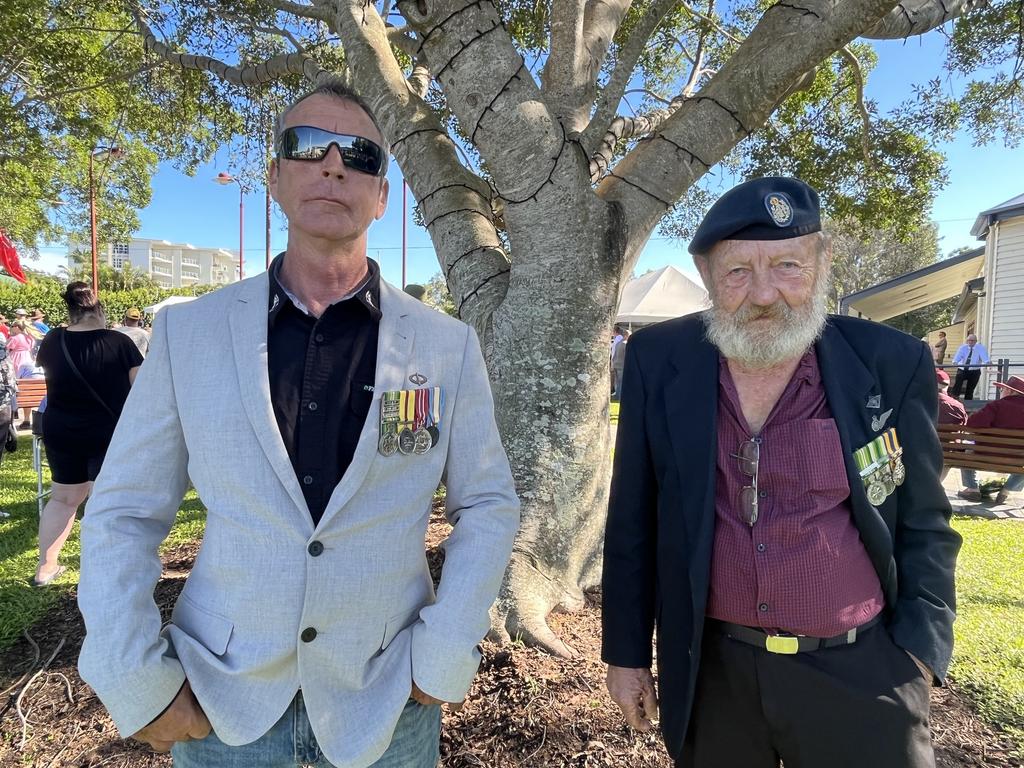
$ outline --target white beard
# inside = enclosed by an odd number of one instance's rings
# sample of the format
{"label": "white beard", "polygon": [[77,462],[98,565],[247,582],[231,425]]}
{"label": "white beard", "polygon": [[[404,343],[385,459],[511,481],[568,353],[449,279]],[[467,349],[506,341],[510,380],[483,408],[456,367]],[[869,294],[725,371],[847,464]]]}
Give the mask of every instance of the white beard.
{"label": "white beard", "polygon": [[[717,347],[725,358],[755,369],[771,368],[785,361],[801,357],[821,335],[827,320],[826,293],[827,275],[819,275],[811,301],[794,310],[781,299],[769,307],[741,306],[735,313],[728,313],[714,304],[705,316],[706,334],[709,341]],[[762,320],[755,323],[760,318],[768,318],[767,322]]]}

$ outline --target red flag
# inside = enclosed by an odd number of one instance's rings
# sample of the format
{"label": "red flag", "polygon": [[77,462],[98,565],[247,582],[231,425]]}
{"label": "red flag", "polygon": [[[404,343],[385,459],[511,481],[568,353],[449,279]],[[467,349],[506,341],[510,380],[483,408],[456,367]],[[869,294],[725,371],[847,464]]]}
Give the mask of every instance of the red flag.
{"label": "red flag", "polygon": [[5,230],[0,229],[0,264],[10,276],[22,283],[27,283],[28,279],[24,274],[21,267],[19,258],[12,242],[7,235]]}

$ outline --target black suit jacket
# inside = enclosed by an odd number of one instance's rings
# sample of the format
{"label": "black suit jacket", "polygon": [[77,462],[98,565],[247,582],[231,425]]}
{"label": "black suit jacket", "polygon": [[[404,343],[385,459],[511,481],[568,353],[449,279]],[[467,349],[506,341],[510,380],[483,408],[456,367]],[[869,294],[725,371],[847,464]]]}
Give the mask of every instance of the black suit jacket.
{"label": "black suit jacket", "polygon": [[[603,660],[610,665],[639,668],[652,666],[652,635],[656,630],[662,727],[669,752],[676,758],[682,749],[696,683],[714,533],[719,354],[706,339],[701,315],[676,319],[640,331],[631,338],[627,351],[604,555],[603,592]],[[869,321],[832,315],[816,347],[826,397],[841,438],[849,480],[853,518],[886,596],[886,625],[895,642],[927,664],[942,681],[951,655],[955,599],[954,568],[961,537],[949,526],[950,508],[938,478],[943,461],[934,426],[938,404],[933,363],[928,346],[901,332]],[[852,452],[880,434],[871,423],[891,409],[883,428],[895,427],[904,450],[907,481],[878,508],[869,503]],[[878,397],[877,408],[869,408],[869,398]]]}

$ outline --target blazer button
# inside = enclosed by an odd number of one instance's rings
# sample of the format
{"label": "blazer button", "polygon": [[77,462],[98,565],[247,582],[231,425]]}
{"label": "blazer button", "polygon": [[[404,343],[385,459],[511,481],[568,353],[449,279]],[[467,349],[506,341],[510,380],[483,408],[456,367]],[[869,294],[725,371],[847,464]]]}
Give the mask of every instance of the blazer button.
{"label": "blazer button", "polygon": [[302,632],[300,636],[301,640],[306,643],[312,642],[317,636],[317,632],[315,628],[311,627],[306,627]]}
{"label": "blazer button", "polygon": [[324,545],[319,541],[312,541],[308,546],[308,551],[311,556],[316,557],[322,554],[324,550]]}

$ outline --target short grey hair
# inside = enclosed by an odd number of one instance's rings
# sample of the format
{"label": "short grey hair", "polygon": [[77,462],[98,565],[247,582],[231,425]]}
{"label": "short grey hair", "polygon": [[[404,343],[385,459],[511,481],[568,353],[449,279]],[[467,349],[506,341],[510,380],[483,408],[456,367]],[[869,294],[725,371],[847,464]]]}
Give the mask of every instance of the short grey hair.
{"label": "short grey hair", "polygon": [[275,128],[274,145],[277,154],[281,136],[285,128],[285,124],[288,116],[299,104],[311,97],[319,95],[327,96],[341,101],[356,105],[365,112],[382,138],[383,144],[382,148],[386,157],[390,155],[390,146],[385,133],[377,117],[367,102],[352,89],[341,77],[329,77],[320,81],[315,87],[292,102],[278,115]]}

